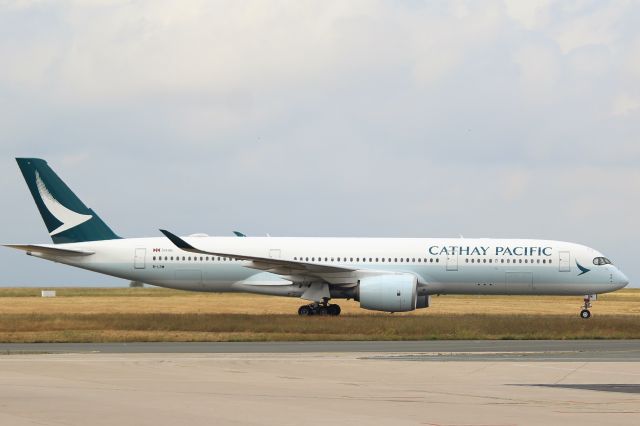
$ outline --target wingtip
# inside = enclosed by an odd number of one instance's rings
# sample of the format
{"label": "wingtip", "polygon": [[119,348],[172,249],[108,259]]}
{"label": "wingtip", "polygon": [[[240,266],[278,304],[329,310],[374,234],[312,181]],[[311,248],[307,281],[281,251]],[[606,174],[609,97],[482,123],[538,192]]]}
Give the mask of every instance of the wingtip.
{"label": "wingtip", "polygon": [[160,232],[166,237],[172,241],[176,240],[180,240],[180,238],[176,235],[167,230],[163,229],[159,229]]}
{"label": "wingtip", "polygon": [[193,247],[185,241],[176,235],[168,231],[163,229],[159,229],[161,233],[162,233],[176,246],[181,249],[193,249]]}

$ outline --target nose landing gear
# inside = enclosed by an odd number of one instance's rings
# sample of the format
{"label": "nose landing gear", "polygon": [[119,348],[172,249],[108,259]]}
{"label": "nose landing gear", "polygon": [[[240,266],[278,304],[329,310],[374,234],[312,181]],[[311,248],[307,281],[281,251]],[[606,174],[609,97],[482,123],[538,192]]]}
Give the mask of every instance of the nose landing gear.
{"label": "nose landing gear", "polygon": [[592,307],[591,301],[596,299],[596,295],[585,295],[583,299],[584,303],[580,312],[580,317],[584,319],[588,319],[591,317],[591,313],[589,309],[590,308]]}

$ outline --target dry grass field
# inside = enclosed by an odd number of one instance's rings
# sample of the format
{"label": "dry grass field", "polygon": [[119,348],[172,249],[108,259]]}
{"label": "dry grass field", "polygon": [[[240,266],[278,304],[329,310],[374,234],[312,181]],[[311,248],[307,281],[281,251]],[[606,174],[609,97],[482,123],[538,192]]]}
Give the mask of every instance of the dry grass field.
{"label": "dry grass field", "polygon": [[405,314],[390,314],[361,310],[354,301],[340,301],[344,314],[338,318],[328,317],[301,318],[295,315],[301,300],[254,295],[194,293],[154,288],[132,289],[58,289],[56,298],[41,298],[38,288],[0,288],[0,342],[188,341],[341,340],[494,339],[529,339],[640,338],[640,289],[629,289],[601,296],[592,308],[593,318],[589,320],[578,319],[581,297],[463,296],[432,297],[432,307]]}

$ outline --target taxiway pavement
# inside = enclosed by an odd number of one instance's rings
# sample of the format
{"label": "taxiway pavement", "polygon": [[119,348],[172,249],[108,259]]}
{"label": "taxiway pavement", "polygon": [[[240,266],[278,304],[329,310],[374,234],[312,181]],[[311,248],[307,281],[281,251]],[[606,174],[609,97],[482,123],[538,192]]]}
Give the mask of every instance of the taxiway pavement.
{"label": "taxiway pavement", "polygon": [[341,341],[295,342],[163,342],[137,343],[42,343],[14,344],[0,343],[0,354],[23,353],[155,353],[175,354],[186,353],[267,353],[271,354],[286,353],[370,353],[395,354],[394,357],[404,356],[406,360],[448,360],[509,361],[525,359],[531,361],[640,361],[640,340],[538,340],[448,341]]}
{"label": "taxiway pavement", "polygon": [[640,419],[640,341],[438,341],[434,342],[350,342],[182,344],[128,344],[0,345],[0,424],[5,425],[196,425],[485,425],[637,425]]}

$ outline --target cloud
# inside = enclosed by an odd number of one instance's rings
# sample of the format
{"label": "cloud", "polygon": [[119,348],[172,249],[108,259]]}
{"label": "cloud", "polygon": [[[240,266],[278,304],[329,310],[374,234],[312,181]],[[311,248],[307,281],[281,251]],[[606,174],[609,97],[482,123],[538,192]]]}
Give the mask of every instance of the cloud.
{"label": "cloud", "polygon": [[599,7],[593,7],[593,4],[585,3],[581,6],[578,2],[564,9],[565,18],[560,23],[555,25],[552,32],[563,53],[582,47],[596,45],[611,46],[621,34],[620,24],[623,18],[630,8],[630,2],[607,2]]}
{"label": "cloud", "polygon": [[514,62],[519,66],[521,77],[521,83],[523,91],[531,99],[539,100],[543,99],[548,100],[552,100],[561,75],[561,59],[559,55],[552,46],[531,44],[529,45],[523,45],[514,52]]}
{"label": "cloud", "polygon": [[514,20],[525,29],[530,30],[542,27],[549,21],[550,7],[551,2],[546,0],[532,2],[513,0],[506,0],[505,3],[507,14],[510,18]]}
{"label": "cloud", "polygon": [[612,108],[612,115],[617,116],[627,116],[632,114],[636,114],[640,109],[640,99],[636,97],[632,96],[628,94],[622,94],[617,96],[614,100]]}

